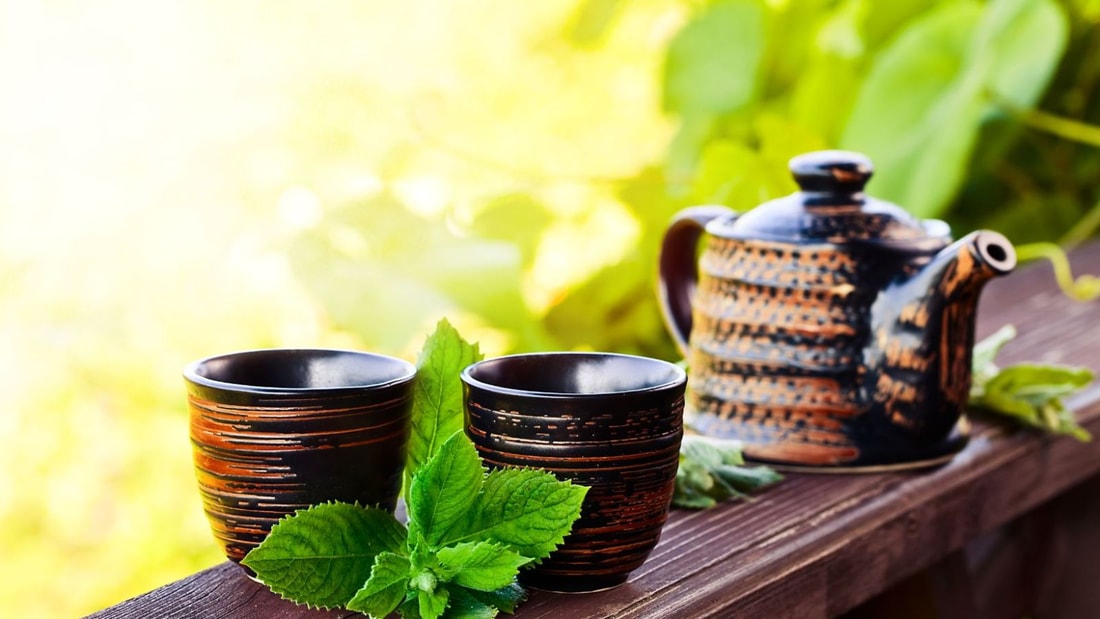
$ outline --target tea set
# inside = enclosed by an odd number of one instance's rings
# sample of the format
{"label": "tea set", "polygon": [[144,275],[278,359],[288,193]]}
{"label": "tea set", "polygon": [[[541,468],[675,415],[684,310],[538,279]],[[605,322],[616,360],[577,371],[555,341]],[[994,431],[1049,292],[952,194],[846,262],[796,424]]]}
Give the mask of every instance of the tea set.
{"label": "tea set", "polygon": [[[687,370],[666,361],[612,353],[556,352],[510,355],[479,361],[462,372],[467,434],[488,467],[537,466],[591,487],[573,533],[547,561],[520,575],[526,584],[555,591],[583,592],[618,586],[645,560],[657,542],[671,503],[681,438],[685,431],[740,442],[745,458],[793,470],[816,472],[858,472],[929,467],[947,461],[965,445],[967,434],[962,414],[971,382],[970,366],[978,299],[984,283],[1016,266],[1013,245],[996,231],[980,230],[953,241],[945,221],[915,219],[900,207],[864,194],[873,166],[864,155],[844,151],[820,151],[797,156],[789,164],[799,190],[741,214],[720,206],[691,207],[674,216],[660,247],[658,300],[670,334],[686,358]],[[313,349],[236,352],[198,361],[185,368],[194,459],[205,512],[226,555],[237,563],[284,515],[327,499],[392,506],[398,497],[415,369],[405,361],[377,354]]]}

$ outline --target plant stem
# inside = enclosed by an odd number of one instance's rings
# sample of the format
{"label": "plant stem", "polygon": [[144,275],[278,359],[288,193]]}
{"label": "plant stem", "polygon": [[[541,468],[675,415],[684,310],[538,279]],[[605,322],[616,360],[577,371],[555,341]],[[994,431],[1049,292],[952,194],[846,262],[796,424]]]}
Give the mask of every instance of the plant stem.
{"label": "plant stem", "polygon": [[1040,258],[1044,258],[1050,261],[1058,284],[1064,294],[1077,301],[1089,301],[1100,297],[1100,278],[1086,274],[1074,279],[1069,262],[1064,250],[1057,244],[1049,242],[1038,242],[1018,246],[1016,250],[1018,261],[1023,262]]}
{"label": "plant stem", "polygon": [[1025,109],[1017,107],[998,97],[995,102],[1023,124],[1069,140],[1095,146],[1100,148],[1100,126],[1094,125],[1052,114],[1036,109]]}

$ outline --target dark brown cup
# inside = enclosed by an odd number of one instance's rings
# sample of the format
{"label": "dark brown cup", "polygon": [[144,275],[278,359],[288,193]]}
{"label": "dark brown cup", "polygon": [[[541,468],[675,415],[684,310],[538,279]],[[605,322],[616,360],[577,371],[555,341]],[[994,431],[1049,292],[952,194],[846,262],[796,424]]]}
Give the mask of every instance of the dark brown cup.
{"label": "dark brown cup", "polygon": [[230,560],[238,562],[265,538],[274,523],[297,510],[325,501],[342,501],[393,509],[400,490],[415,368],[406,361],[372,353],[318,349],[275,349],[240,352],[207,358],[188,365],[184,371],[190,411],[190,430],[196,474],[204,508],[216,539]]}
{"label": "dark brown cup", "polygon": [[474,364],[463,370],[467,432],[487,467],[539,467],[590,489],[582,506],[582,513],[562,545],[539,565],[520,573],[521,583],[548,591],[583,592],[607,589],[624,583],[631,572],[643,564],[657,543],[671,503],[678,464],[686,375],[682,369],[665,361],[619,354],[560,352],[499,357]]}

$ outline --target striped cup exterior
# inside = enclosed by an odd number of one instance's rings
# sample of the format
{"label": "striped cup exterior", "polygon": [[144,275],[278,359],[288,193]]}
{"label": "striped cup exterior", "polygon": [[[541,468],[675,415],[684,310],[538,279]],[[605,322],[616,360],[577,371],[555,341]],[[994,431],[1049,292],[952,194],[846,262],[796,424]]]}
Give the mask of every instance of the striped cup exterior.
{"label": "striped cup exterior", "polygon": [[610,588],[625,583],[631,572],[642,565],[658,542],[670,507],[678,464],[686,378],[683,370],[665,361],[610,353],[549,353],[500,357],[472,365],[463,372],[466,394],[466,431],[487,467],[539,467],[589,489],[580,516],[562,545],[538,565],[520,573],[524,584],[551,591],[584,592]]}
{"label": "striped cup exterior", "polygon": [[195,472],[204,509],[216,539],[228,558],[236,563],[261,542],[278,519],[315,504],[330,501],[352,502],[392,509],[399,495],[415,369],[403,360],[369,353],[318,349],[270,349],[227,354],[196,362],[185,369]]}

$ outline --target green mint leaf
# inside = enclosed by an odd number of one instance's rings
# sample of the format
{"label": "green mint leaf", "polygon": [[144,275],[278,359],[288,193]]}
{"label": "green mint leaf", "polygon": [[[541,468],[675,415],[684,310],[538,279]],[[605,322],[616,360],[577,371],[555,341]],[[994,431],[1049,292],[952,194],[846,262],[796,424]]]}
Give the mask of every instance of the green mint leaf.
{"label": "green mint leaf", "polygon": [[1091,434],[1076,423],[1072,410],[1067,408],[1059,399],[1054,399],[1039,406],[1039,417],[1042,421],[1043,429],[1060,434],[1067,434],[1083,442],[1091,441]]}
{"label": "green mint leaf", "polygon": [[372,617],[386,617],[396,609],[406,597],[412,564],[407,557],[388,552],[382,552],[377,555],[369,577],[365,584],[346,605],[346,609],[368,614]]}
{"label": "green mint leaf", "polygon": [[782,476],[766,466],[744,467],[740,443],[736,441],[726,441],[695,435],[686,435],[681,445],[679,468],[677,472],[673,502],[673,506],[690,509],[706,509],[731,498],[748,499],[747,493],[782,480]]}
{"label": "green mint leaf", "polygon": [[407,547],[414,571],[419,571],[431,564],[433,555],[431,550],[425,540],[417,521],[411,519],[408,523],[408,530]]}
{"label": "green mint leaf", "polygon": [[676,480],[677,486],[683,486],[699,492],[708,492],[715,484],[714,478],[711,473],[710,469],[705,464],[693,459],[689,456],[681,453],[679,465]]}
{"label": "green mint leaf", "polygon": [[983,390],[986,382],[996,375],[998,369],[994,362],[1002,347],[1017,336],[1017,332],[1014,326],[1009,324],[1003,326],[994,333],[974,345],[972,360],[973,379],[972,384],[974,389]]}
{"label": "green mint leaf", "polygon": [[504,587],[490,592],[486,592],[468,589],[462,590],[467,594],[482,603],[501,610],[507,613],[513,613],[518,605],[526,598],[526,592],[517,582],[512,582]]}
{"label": "green mint leaf", "polygon": [[713,467],[721,465],[740,465],[744,463],[741,447],[741,441],[721,439],[700,435],[688,434],[683,437],[680,450],[681,456],[700,463],[708,467]]}
{"label": "green mint leaf", "polygon": [[992,389],[987,387],[980,399],[972,400],[971,404],[988,411],[1012,417],[1019,422],[1040,427],[1039,410],[1034,404],[1024,399],[1017,397],[1010,392],[994,388]]}
{"label": "green mint leaf", "polygon": [[492,605],[481,601],[474,597],[469,590],[461,587],[448,587],[449,595],[449,605],[447,611],[447,619],[491,619],[499,614],[499,610]]}
{"label": "green mint leaf", "polygon": [[1091,438],[1087,431],[1078,425],[1071,410],[1066,408],[1060,399],[1089,384],[1095,376],[1090,369],[1053,365],[1017,364],[1003,369],[987,382],[982,393],[978,397],[972,398],[970,404],[978,408],[1015,419],[1019,423],[1055,433],[1072,435],[1079,440],[1087,441]]}
{"label": "green mint leaf", "polygon": [[437,553],[437,558],[449,582],[468,588],[486,592],[494,591],[510,584],[518,573],[520,567],[530,563],[532,559],[525,557],[505,546],[488,542],[467,542],[439,549]]}
{"label": "green mint leaf", "polygon": [[450,596],[450,604],[447,610],[447,619],[489,619],[497,616],[498,612],[514,613],[516,608],[526,597],[526,593],[522,587],[513,581],[508,585],[499,589],[488,592],[480,591],[458,587],[449,588]]}
{"label": "green mint leaf", "polygon": [[707,442],[699,440],[692,436],[685,436],[680,449],[681,460],[685,460],[693,461],[703,467],[706,468],[717,466],[722,464],[724,460],[722,450],[716,446]]}
{"label": "green mint leaf", "polygon": [[697,510],[706,509],[713,507],[717,504],[716,500],[705,494],[699,492],[689,486],[682,487],[678,484],[676,488],[672,502],[673,506],[685,509],[693,509]]}
{"label": "green mint leaf", "polygon": [[422,619],[436,619],[442,615],[447,607],[449,599],[449,592],[444,587],[438,587],[431,591],[420,591],[417,595],[418,610]]}
{"label": "green mint leaf", "polygon": [[242,563],[256,573],[257,578],[282,597],[311,607],[330,608],[342,607],[352,598],[370,576],[375,557],[382,552],[400,552],[405,542],[405,528],[389,513],[383,510],[336,502],[317,505],[279,521],[261,544],[246,555]]}
{"label": "green mint leaf", "polygon": [[413,476],[440,448],[445,440],[463,428],[463,391],[460,374],[465,367],[483,358],[477,344],[470,344],[463,339],[449,322],[444,319],[439,322],[434,333],[427,338],[420,352],[417,365],[417,375],[413,397],[410,428],[404,477],[405,487],[409,488]]}
{"label": "green mint leaf", "polygon": [[723,481],[739,492],[748,492],[782,481],[782,476],[771,468],[764,466],[747,467],[727,465],[721,465],[714,470],[715,474]]}
{"label": "green mint leaf", "polygon": [[987,383],[986,390],[1010,394],[1014,397],[1041,404],[1051,399],[1068,395],[1090,383],[1095,377],[1090,369],[1053,365],[1017,364],[1003,369]]}
{"label": "green mint leaf", "polygon": [[500,469],[492,472],[486,477],[474,508],[463,526],[453,532],[462,536],[451,541],[487,541],[505,544],[523,556],[538,560],[547,556],[560,544],[580,514],[581,506],[588,488],[557,480],[553,475],[545,471],[530,469]]}
{"label": "green mint leaf", "polygon": [[408,512],[410,521],[415,522],[419,533],[430,548],[438,548],[447,533],[458,523],[468,518],[470,511],[478,497],[485,475],[485,471],[473,445],[460,430],[451,436],[442,444],[439,450],[413,477],[409,492]]}

